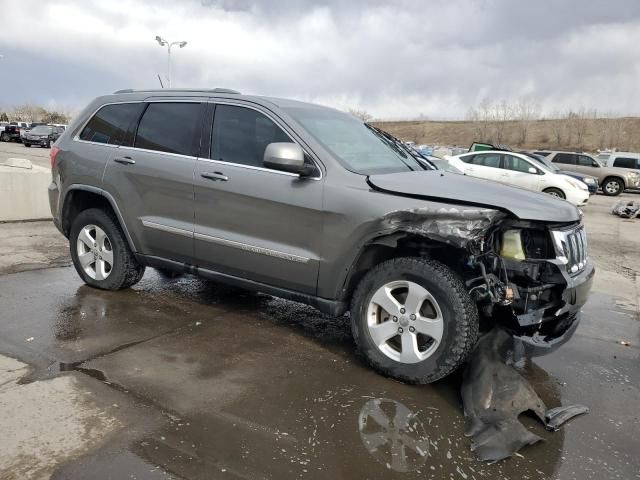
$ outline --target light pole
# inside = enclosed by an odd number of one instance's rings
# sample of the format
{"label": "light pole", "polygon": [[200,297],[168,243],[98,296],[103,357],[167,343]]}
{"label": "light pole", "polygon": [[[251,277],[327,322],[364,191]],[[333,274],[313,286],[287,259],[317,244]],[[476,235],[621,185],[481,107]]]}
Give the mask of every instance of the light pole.
{"label": "light pole", "polygon": [[156,36],[155,39],[160,46],[167,46],[168,58],[168,78],[167,76],[168,83],[168,87],[171,88],[171,47],[174,45],[178,45],[180,49],[187,45],[187,41],[183,41],[171,42],[159,36]]}

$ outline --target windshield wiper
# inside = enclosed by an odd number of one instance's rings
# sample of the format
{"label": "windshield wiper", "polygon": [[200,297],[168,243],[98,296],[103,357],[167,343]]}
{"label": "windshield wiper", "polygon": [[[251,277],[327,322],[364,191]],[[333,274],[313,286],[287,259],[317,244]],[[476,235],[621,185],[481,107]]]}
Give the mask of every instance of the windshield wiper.
{"label": "windshield wiper", "polygon": [[[418,166],[424,170],[430,170],[421,162],[423,161],[433,168],[437,170],[425,156],[407,146],[400,140],[388,133],[378,128],[365,123],[365,126],[371,130],[386,143],[397,151],[401,153],[402,157],[406,159],[407,154],[413,159]],[[410,165],[403,161],[413,172],[414,168]]]}

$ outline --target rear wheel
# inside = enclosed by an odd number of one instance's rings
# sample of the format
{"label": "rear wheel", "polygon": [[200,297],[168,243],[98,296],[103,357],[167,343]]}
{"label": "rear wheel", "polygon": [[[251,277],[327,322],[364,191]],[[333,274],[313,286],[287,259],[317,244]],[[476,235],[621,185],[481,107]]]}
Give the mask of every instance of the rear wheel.
{"label": "rear wheel", "polygon": [[619,195],[623,192],[624,188],[624,184],[620,179],[616,178],[606,178],[602,185],[602,190],[604,195],[611,196],[615,196]]}
{"label": "rear wheel", "polygon": [[551,187],[544,190],[542,192],[559,198],[564,199],[566,198],[564,192],[559,189]]}
{"label": "rear wheel", "polygon": [[110,290],[115,290],[127,288],[135,284],[142,278],[145,268],[138,263],[129,247],[121,229],[113,215],[100,209],[89,209],[80,213],[73,222],[69,238],[71,255],[76,270],[85,283],[93,287]]}
{"label": "rear wheel", "polygon": [[31,147],[31,144],[27,143],[26,144],[23,140],[23,145],[26,147]]}
{"label": "rear wheel", "polygon": [[354,338],[360,350],[374,368],[383,374],[406,382],[423,384],[433,382],[448,375],[464,362],[477,340],[479,320],[476,306],[458,275],[446,266],[436,261],[419,258],[398,258],[381,263],[366,274],[358,286],[352,300],[351,311],[351,321]]}
{"label": "rear wheel", "polygon": [[6,142],[10,141],[8,140],[8,136],[7,134],[3,132],[0,136],[0,141]]}

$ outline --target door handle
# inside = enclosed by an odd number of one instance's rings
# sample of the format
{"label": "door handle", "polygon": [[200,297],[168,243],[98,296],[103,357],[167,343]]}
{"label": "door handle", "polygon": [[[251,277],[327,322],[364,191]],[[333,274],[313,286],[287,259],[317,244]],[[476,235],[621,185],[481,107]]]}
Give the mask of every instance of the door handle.
{"label": "door handle", "polygon": [[125,157],[118,157],[114,158],[114,162],[121,163],[119,164],[131,165],[135,164],[135,160],[128,156],[123,156]]}
{"label": "door handle", "polygon": [[229,177],[225,175],[220,172],[203,172],[202,174],[201,172],[201,177],[215,181],[228,181]]}

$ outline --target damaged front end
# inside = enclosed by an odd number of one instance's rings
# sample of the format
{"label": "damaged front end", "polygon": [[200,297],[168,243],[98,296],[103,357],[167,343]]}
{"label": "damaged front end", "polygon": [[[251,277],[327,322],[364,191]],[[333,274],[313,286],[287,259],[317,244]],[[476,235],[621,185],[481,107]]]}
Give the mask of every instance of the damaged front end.
{"label": "damaged front end", "polygon": [[592,282],[595,270],[587,255],[587,238],[582,223],[553,224],[517,220],[506,218],[487,231],[484,237],[468,244],[469,255],[465,268],[469,276],[466,283],[483,317],[501,325],[509,330],[521,340],[527,356],[541,355],[556,349],[571,337],[579,323],[579,311],[586,301]]}
{"label": "damaged front end", "polygon": [[595,271],[587,255],[587,239],[582,222],[565,223],[521,220],[495,209],[471,206],[450,206],[435,210],[420,209],[391,212],[385,219],[385,229],[406,234],[413,234],[449,245],[465,253],[456,259],[456,268],[462,275],[487,327],[498,324],[520,339],[526,355],[533,356],[548,353],[567,341],[578,326],[580,309],[586,302]]}

